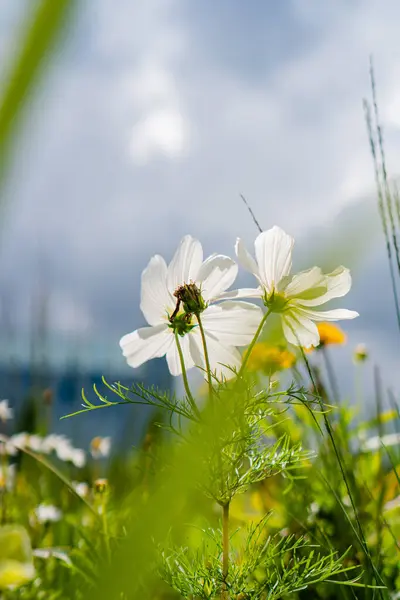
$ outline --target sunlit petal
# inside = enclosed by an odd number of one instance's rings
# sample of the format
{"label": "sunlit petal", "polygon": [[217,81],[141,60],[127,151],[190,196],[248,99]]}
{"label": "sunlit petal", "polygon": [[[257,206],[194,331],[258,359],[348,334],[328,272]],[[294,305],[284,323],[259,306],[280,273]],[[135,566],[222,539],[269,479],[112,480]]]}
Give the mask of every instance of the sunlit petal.
{"label": "sunlit petal", "polygon": [[170,347],[174,342],[174,338],[167,324],[161,324],[154,327],[145,327],[137,330],[122,337],[120,341],[120,345],[129,365],[135,368],[147,361],[154,358],[164,356]]}
{"label": "sunlit petal", "polygon": [[292,262],[292,251],[294,243],[294,239],[277,226],[258,235],[255,241],[255,250],[259,271],[260,280],[266,288],[267,293],[272,292],[282,279],[290,273]]}

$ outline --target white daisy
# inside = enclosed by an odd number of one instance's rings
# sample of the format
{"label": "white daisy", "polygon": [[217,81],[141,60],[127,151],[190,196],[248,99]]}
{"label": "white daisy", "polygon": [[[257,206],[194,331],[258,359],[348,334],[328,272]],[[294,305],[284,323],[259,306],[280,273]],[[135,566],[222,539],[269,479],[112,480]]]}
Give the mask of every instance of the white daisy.
{"label": "white daisy", "polygon": [[351,288],[351,278],[349,270],[341,266],[328,274],[323,274],[319,267],[314,267],[290,277],[294,239],[275,225],[273,228],[258,235],[255,241],[255,249],[256,261],[248,252],[242,240],[238,238],[236,244],[236,254],[241,265],[256,277],[260,285],[257,289],[245,289],[223,294],[224,298],[240,298],[244,297],[261,298],[269,312],[281,313],[284,335],[289,343],[305,347],[318,346],[320,337],[314,321],[331,321],[354,318],[358,316],[357,312],[344,309],[339,309],[324,311],[316,311],[315,307],[322,305],[332,299],[346,295]]}
{"label": "white daisy", "polygon": [[236,278],[238,267],[229,257],[221,255],[212,255],[203,262],[203,250],[199,241],[188,235],[183,238],[169,266],[161,256],[157,255],[152,258],[142,275],[141,302],[140,307],[150,327],[144,327],[124,336],[119,342],[129,365],[135,368],[153,358],[166,356],[169,369],[172,375],[180,375],[182,371],[175,335],[177,335],[182,351],[186,370],[196,366],[205,367],[205,362],[200,330],[195,314],[200,313],[206,339],[211,370],[218,376],[231,376],[232,372],[228,367],[238,368],[241,363],[241,357],[237,347],[248,345],[252,339],[262,317],[262,312],[257,306],[244,302],[224,302],[220,304],[213,304],[224,291],[228,289]]}
{"label": "white daisy", "polygon": [[36,507],[34,512],[37,520],[39,523],[56,522],[60,520],[62,516],[62,511],[58,508],[52,505],[41,504]]}
{"label": "white daisy", "polygon": [[8,399],[4,399],[0,401],[0,421],[4,423],[9,420],[13,418],[14,414],[13,410],[9,405],[9,401]]}
{"label": "white daisy", "polygon": [[74,489],[78,495],[84,498],[88,496],[90,489],[88,483],[84,482],[72,482],[72,485]]}
{"label": "white daisy", "polygon": [[96,436],[91,440],[90,447],[90,451],[94,459],[104,458],[109,456],[111,449],[111,437],[104,437]]}

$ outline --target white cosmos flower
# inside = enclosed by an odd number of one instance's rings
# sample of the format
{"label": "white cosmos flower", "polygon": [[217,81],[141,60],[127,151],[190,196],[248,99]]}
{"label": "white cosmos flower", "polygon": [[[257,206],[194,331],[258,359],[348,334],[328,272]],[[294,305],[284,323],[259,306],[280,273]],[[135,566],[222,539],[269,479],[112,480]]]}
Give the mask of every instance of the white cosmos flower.
{"label": "white cosmos flower", "polygon": [[332,299],[346,295],[351,288],[351,278],[349,270],[341,266],[328,274],[324,274],[318,266],[291,276],[293,239],[276,225],[273,228],[258,235],[255,241],[255,260],[246,249],[242,240],[238,238],[236,244],[236,254],[241,265],[256,277],[260,285],[257,289],[238,290],[224,294],[224,298],[261,297],[269,311],[281,313],[284,334],[289,343],[307,348],[319,345],[319,333],[314,321],[331,321],[358,317],[358,312],[342,309],[323,311],[316,311],[315,307],[322,305]]}
{"label": "white cosmos flower", "polygon": [[157,255],[152,258],[143,273],[141,283],[141,309],[150,326],[139,329],[122,337],[120,345],[129,365],[135,368],[153,358],[166,356],[169,369],[172,375],[179,375],[182,371],[175,339],[175,329],[179,334],[179,340],[183,355],[186,370],[196,366],[204,367],[205,363],[200,331],[196,317],[183,308],[183,301],[177,310],[177,294],[183,286],[194,286],[196,294],[200,291],[197,299],[201,306],[201,318],[206,338],[211,370],[218,376],[232,377],[232,372],[228,367],[239,368],[241,363],[241,357],[237,347],[249,345],[262,318],[262,311],[255,305],[245,302],[224,302],[220,304],[213,304],[232,284],[236,278],[238,267],[229,257],[221,255],[213,255],[203,261],[203,250],[199,241],[187,235],[182,240],[169,266],[161,256]]}

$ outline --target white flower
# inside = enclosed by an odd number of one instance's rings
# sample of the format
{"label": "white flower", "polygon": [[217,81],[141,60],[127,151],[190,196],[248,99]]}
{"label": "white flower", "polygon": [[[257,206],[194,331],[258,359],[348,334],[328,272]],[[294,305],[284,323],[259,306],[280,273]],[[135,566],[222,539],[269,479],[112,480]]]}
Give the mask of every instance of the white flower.
{"label": "white flower", "polygon": [[238,290],[224,294],[223,298],[260,297],[269,311],[280,313],[285,336],[288,342],[305,347],[318,346],[320,337],[314,321],[332,321],[342,319],[351,319],[358,316],[357,312],[344,309],[339,309],[324,311],[316,311],[315,307],[322,305],[334,298],[343,297],[351,288],[351,278],[349,270],[341,266],[328,274],[323,274],[319,267],[314,267],[290,277],[294,239],[275,225],[273,228],[258,235],[255,241],[256,261],[246,249],[242,240],[238,238],[236,244],[236,253],[239,261],[245,269],[254,274],[260,285],[257,289]]}
{"label": "white flower", "polygon": [[366,452],[367,451],[372,451],[377,450],[385,446],[391,446],[400,444],[400,433],[395,432],[381,436],[374,436],[366,440],[362,445],[362,450]]}
{"label": "white flower", "polygon": [[85,482],[72,482],[72,485],[74,489],[78,495],[84,498],[88,496],[89,492],[89,485]]}
{"label": "white flower", "polygon": [[111,448],[111,437],[105,437],[95,436],[91,441],[90,445],[90,449],[93,459],[97,459],[109,456]]}
{"label": "white flower", "polygon": [[41,453],[42,451],[43,438],[38,435],[34,434],[29,434],[27,437],[26,441],[25,446],[26,447],[34,452]]}
{"label": "white flower", "polygon": [[85,466],[86,462],[86,454],[84,450],[77,448],[72,448],[71,451],[69,459],[73,464],[74,466],[78,468],[82,468]]}
{"label": "white flower", "polygon": [[5,445],[5,449],[7,454],[11,456],[17,455],[20,449],[24,449],[27,445],[28,435],[26,432],[21,432],[16,434],[15,434],[10,437]]}
{"label": "white flower", "polygon": [[205,367],[204,355],[200,332],[195,312],[201,313],[201,318],[206,338],[211,369],[219,376],[232,376],[232,372],[228,367],[239,368],[241,363],[241,356],[236,346],[247,346],[253,337],[262,317],[262,312],[257,306],[244,302],[225,302],[216,305],[212,303],[218,300],[221,294],[231,286],[237,275],[237,266],[229,257],[221,255],[212,255],[203,262],[203,252],[200,242],[188,235],[183,238],[177,251],[168,267],[162,257],[157,255],[152,258],[142,275],[141,302],[140,307],[150,327],[144,327],[124,336],[119,342],[129,365],[135,368],[153,358],[166,356],[169,369],[172,375],[179,375],[182,371],[174,333],[179,333],[179,340],[183,355],[186,370],[196,366]]}
{"label": "white flower", "polygon": [[67,437],[62,439],[59,439],[57,444],[54,449],[59,460],[66,462],[72,462],[76,467],[81,468],[86,464],[86,455],[84,450],[78,448],[74,448],[71,444]]}
{"label": "white flower", "polygon": [[36,518],[39,523],[56,522],[60,520],[62,516],[62,511],[58,508],[52,505],[41,504],[35,508],[35,514]]}
{"label": "white flower", "polygon": [[13,418],[14,414],[13,410],[9,405],[9,401],[6,399],[0,401],[0,420],[4,423],[9,420]]}

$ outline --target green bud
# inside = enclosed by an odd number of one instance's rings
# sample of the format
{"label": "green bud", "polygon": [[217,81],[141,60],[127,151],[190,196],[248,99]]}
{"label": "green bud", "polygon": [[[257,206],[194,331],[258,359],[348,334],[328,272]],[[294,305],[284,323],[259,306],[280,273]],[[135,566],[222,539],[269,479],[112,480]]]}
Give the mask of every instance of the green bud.
{"label": "green bud", "polygon": [[205,310],[206,304],[203,299],[200,290],[195,283],[191,283],[178,287],[174,294],[178,301],[182,303],[184,311],[189,314],[197,314]]}

